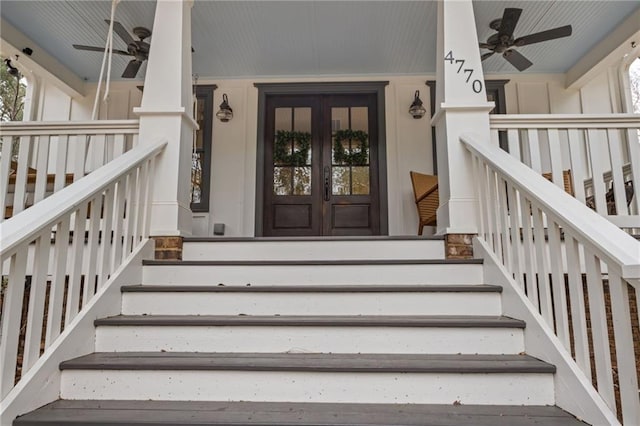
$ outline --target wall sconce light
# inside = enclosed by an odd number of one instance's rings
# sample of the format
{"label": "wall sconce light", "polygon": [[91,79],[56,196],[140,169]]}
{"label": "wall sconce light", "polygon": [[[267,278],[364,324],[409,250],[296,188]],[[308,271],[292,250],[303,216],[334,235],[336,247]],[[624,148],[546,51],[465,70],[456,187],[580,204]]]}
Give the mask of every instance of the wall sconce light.
{"label": "wall sconce light", "polygon": [[13,76],[18,77],[20,76],[19,70],[11,64],[11,60],[7,58],[7,59],[4,60],[6,66],[9,74]]}
{"label": "wall sconce light", "polygon": [[420,98],[419,96],[419,92],[417,89],[414,96],[414,99],[409,109],[409,113],[411,114],[414,119],[419,119],[423,117],[426,113],[426,109],[423,107],[423,103]]}
{"label": "wall sconce light", "polygon": [[228,99],[226,94],[223,94],[223,101],[220,105],[220,108],[216,114],[216,117],[222,122],[226,122],[230,121],[233,117],[233,111],[231,107],[230,107],[228,103]]}

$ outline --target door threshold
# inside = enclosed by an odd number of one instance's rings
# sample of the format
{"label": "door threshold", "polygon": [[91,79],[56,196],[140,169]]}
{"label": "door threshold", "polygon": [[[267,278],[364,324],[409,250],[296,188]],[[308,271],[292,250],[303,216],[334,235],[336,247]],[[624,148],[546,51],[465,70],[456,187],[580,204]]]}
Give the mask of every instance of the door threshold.
{"label": "door threshold", "polygon": [[265,242],[306,241],[402,241],[425,240],[444,240],[444,236],[434,235],[436,236],[416,236],[409,235],[405,236],[310,236],[288,237],[185,237],[183,242]]}

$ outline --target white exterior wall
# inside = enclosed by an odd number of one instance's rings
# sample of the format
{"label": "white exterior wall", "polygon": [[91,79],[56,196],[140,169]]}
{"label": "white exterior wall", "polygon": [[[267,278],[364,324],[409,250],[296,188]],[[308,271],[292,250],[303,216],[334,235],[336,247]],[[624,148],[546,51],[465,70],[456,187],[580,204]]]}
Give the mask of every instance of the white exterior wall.
{"label": "white exterior wall", "polygon": [[[239,79],[215,80],[200,78],[199,84],[214,84],[218,86],[214,94],[214,114],[222,100],[222,94],[226,93],[235,116],[228,124],[213,118],[210,212],[194,214],[194,235],[209,236],[213,234],[213,223],[226,224],[225,236],[254,236],[255,211],[258,90],[253,83],[290,83],[317,82],[319,79]],[[425,107],[429,108],[429,89],[424,82],[435,77],[424,75],[395,77],[385,76],[361,78],[323,78],[322,82],[341,81],[389,81],[385,93],[389,235],[415,235],[418,221],[409,176],[410,169],[425,173],[433,173],[432,145],[429,112],[422,120],[415,120],[407,113],[415,90],[419,90]],[[487,79],[510,79],[505,88],[507,114],[606,113],[619,110],[615,100],[619,99],[616,80],[610,77],[611,72],[594,79],[580,90],[565,90],[565,74],[551,74],[487,75]],[[72,99],[54,86],[43,82],[40,89],[40,105],[37,117],[42,120],[90,120],[94,95],[81,99]],[[117,119],[136,118],[131,109],[140,105],[142,93],[137,87],[141,82],[119,82],[112,82],[108,106],[101,106],[100,119]],[[95,93],[95,85],[87,85],[87,93]]]}

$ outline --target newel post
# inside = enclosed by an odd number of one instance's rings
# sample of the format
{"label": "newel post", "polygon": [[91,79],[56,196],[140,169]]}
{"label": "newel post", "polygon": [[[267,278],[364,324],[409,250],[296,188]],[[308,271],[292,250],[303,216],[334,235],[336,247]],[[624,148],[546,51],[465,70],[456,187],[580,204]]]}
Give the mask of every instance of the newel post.
{"label": "newel post", "polygon": [[197,125],[192,116],[191,10],[193,5],[193,0],[158,0],[157,3],[141,106],[133,110],[140,116],[139,144],[153,143],[160,139],[168,139],[168,144],[156,163],[150,225],[150,235],[156,239],[156,258],[181,259],[182,237],[191,235],[192,225],[192,213],[190,209],[190,185],[192,138]]}
{"label": "newel post", "polygon": [[439,0],[438,7],[436,90],[436,107],[432,122],[436,129],[437,153],[440,206],[437,211],[437,233],[446,236],[447,258],[472,257],[471,237],[478,232],[477,216],[478,202],[469,156],[459,139],[461,133],[472,133],[489,142],[489,118],[488,113],[493,107],[493,103],[487,102],[477,36],[472,0]]}

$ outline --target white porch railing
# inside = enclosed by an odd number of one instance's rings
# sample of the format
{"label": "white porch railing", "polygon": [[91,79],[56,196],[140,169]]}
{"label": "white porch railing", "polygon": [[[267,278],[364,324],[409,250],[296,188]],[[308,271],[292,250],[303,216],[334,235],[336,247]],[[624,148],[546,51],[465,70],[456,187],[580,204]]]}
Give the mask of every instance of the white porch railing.
{"label": "white porch railing", "polygon": [[[632,320],[636,323],[638,313],[630,311],[630,292],[640,304],[640,243],[609,221],[594,212],[535,172],[496,147],[479,141],[470,136],[462,136],[461,141],[471,153],[475,179],[478,185],[480,237],[490,247],[532,304],[587,378],[593,382],[604,401],[628,425],[640,424],[640,404],[638,390],[638,367],[634,351]],[[611,357],[610,341],[615,343],[615,364]],[[616,407],[616,392],[620,395],[621,407]],[[611,309],[612,319],[607,319],[607,308]],[[609,326],[613,327],[614,335],[609,335]],[[557,163],[554,170],[560,171]]]}
{"label": "white porch railing", "polygon": [[500,141],[510,154],[539,173],[551,173],[553,182],[563,188],[563,172],[571,177],[574,196],[620,227],[640,232],[640,147],[639,140],[640,114],[618,114],[596,115],[583,114],[573,115],[554,114],[550,115],[491,115],[492,142],[497,145]]}
{"label": "white porch railing", "polygon": [[0,157],[0,222],[30,206],[124,153],[136,145],[139,126],[138,120],[106,120],[82,122],[12,122],[0,124],[0,130],[2,146]]}
{"label": "white porch railing", "polygon": [[0,224],[0,264],[4,294],[1,314],[0,357],[0,400],[6,396],[20,377],[26,373],[74,319],[115,271],[148,236],[150,205],[155,159],[167,143],[162,142],[151,146],[138,146],[85,177],[40,202],[38,206],[13,217]]}

